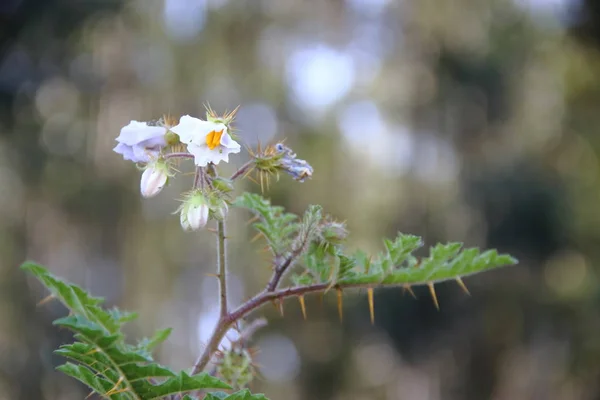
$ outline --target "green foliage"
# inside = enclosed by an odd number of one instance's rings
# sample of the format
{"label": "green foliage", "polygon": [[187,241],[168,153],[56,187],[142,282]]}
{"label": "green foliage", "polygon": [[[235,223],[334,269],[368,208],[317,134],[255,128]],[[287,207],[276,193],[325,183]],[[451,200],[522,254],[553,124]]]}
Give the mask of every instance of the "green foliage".
{"label": "green foliage", "polygon": [[61,346],[56,352],[75,363],[68,362],[58,367],[60,371],[81,381],[104,398],[116,400],[141,400],[162,399],[170,395],[206,389],[230,389],[229,385],[205,373],[191,376],[184,372],[176,373],[152,360],[151,351],[168,337],[170,329],[158,331],[151,339],[144,339],[134,346],[126,343],[121,330],[124,323],[134,318],[134,314],[120,312],[116,309],[107,311],[101,307],[103,299],[91,296],[79,287],[61,280],[49,273],[44,267],[31,263],[26,263],[21,267],[36,277],[49,289],[53,296],[62,302],[70,310],[70,315],[56,320],[53,324],[74,331],[75,343]]}
{"label": "green foliage", "polygon": [[296,215],[291,213],[286,213],[283,207],[277,206],[272,206],[269,201],[256,194],[248,193],[244,193],[233,202],[233,206],[249,209],[261,219],[252,225],[265,237],[271,250],[275,256],[280,256],[289,249],[295,235],[300,230],[301,226]]}
{"label": "green foliage", "polygon": [[230,395],[223,392],[215,392],[207,395],[204,400],[269,400],[262,394],[251,394],[249,390],[246,389]]}
{"label": "green foliage", "polygon": [[[267,238],[270,246],[276,254],[292,254],[301,261],[305,270],[292,276],[293,283],[297,286],[305,286],[313,284],[324,284],[344,286],[376,285],[415,285],[432,283],[455,279],[502,266],[516,264],[517,260],[509,255],[499,254],[494,250],[482,252],[476,248],[463,249],[462,243],[439,244],[431,248],[429,256],[419,260],[413,253],[424,245],[421,237],[400,233],[394,240],[384,239],[385,251],[376,256],[371,257],[360,251],[350,255],[343,253],[343,243],[345,236],[345,229],[342,224],[332,222],[322,215],[321,207],[310,206],[300,223],[295,215],[284,212],[281,207],[271,206],[269,201],[256,194],[246,193],[236,200],[236,205],[247,208],[262,218],[253,225]],[[331,233],[339,232],[338,236]]]}

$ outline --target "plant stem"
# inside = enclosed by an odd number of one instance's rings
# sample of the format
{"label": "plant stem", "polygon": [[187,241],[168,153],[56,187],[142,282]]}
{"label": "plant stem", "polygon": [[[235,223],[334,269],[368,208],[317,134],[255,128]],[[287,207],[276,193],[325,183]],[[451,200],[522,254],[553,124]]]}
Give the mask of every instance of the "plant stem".
{"label": "plant stem", "polygon": [[194,158],[194,155],[187,153],[179,152],[181,153],[173,153],[165,154],[164,157],[165,159],[178,158]]}
{"label": "plant stem", "polygon": [[221,318],[225,317],[228,313],[227,288],[227,274],[228,270],[226,248],[226,229],[224,221],[218,221],[217,226],[217,236],[218,258],[218,273],[219,281],[220,303],[220,314]]}
{"label": "plant stem", "polygon": [[229,317],[227,305],[227,273],[226,240],[226,230],[224,221],[218,221],[217,227],[218,269],[219,286],[220,308],[220,318],[204,350],[197,360],[192,371],[192,375],[202,372],[217,349],[229,328],[235,321]]}
{"label": "plant stem", "polygon": [[210,339],[201,355],[199,357],[195,364],[191,374],[194,375],[199,373],[203,371],[220,344],[226,333],[233,322],[228,318],[220,318],[215,329],[211,335]]}
{"label": "plant stem", "polygon": [[251,159],[240,167],[229,179],[233,181],[234,180],[246,173],[253,165],[255,160]]}

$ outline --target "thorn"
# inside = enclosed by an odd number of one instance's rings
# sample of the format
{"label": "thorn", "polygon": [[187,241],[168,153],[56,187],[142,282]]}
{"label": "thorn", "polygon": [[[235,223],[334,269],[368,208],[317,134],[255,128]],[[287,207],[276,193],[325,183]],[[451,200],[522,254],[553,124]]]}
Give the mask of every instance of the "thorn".
{"label": "thorn", "polygon": [[367,290],[368,297],[369,307],[370,314],[371,324],[374,325],[374,305],[373,292],[373,288],[371,287],[370,286]]}
{"label": "thorn", "polygon": [[124,380],[123,376],[120,376],[118,380],[111,390],[110,388],[110,390],[106,393],[105,392],[105,396],[109,396],[109,398],[112,394],[117,393],[117,389],[123,381]]}
{"label": "thorn", "polygon": [[248,175],[248,179],[257,185],[259,184],[253,177],[249,176]]}
{"label": "thorn", "polygon": [[305,305],[304,296],[300,296],[298,297],[300,304],[304,320],[308,319],[307,318],[306,308]]}
{"label": "thorn", "polygon": [[47,303],[56,298],[57,297],[53,294],[51,294],[49,295],[40,301],[36,304],[36,307],[39,307]]}
{"label": "thorn", "polygon": [[338,313],[340,321],[340,323],[343,322],[343,294],[341,289],[339,288],[337,288],[337,301]]}
{"label": "thorn", "polygon": [[216,229],[212,228],[206,228],[206,230],[212,233],[217,234],[218,234],[218,231]]}
{"label": "thorn", "polygon": [[250,241],[250,243],[252,243],[256,241],[263,235],[262,232],[258,232]]}
{"label": "thorn", "polygon": [[205,273],[205,276],[210,277],[219,278],[219,274],[211,273]]}
{"label": "thorn", "polygon": [[263,174],[261,173],[259,174],[260,178],[261,193],[264,193],[264,187]]}
{"label": "thorn", "polygon": [[415,294],[410,285],[407,284],[403,286],[403,295],[405,292],[409,292],[409,293],[414,299],[418,299],[417,298]]}
{"label": "thorn", "polygon": [[427,284],[429,288],[430,292],[431,295],[434,302],[434,304],[437,310],[439,311],[439,305],[435,291],[434,284],[431,282]]}
{"label": "thorn", "polygon": [[465,293],[470,296],[471,295],[468,289],[465,284],[459,276],[456,280],[458,284]]}
{"label": "thorn", "polygon": [[281,317],[284,317],[284,315],[283,300],[281,299],[278,301],[279,309]]}
{"label": "thorn", "polygon": [[87,356],[95,353],[96,353],[100,351],[98,348],[95,348],[93,349],[83,355]]}
{"label": "thorn", "polygon": [[259,220],[260,218],[261,217],[257,215],[253,217],[246,222],[246,225],[249,225]]}

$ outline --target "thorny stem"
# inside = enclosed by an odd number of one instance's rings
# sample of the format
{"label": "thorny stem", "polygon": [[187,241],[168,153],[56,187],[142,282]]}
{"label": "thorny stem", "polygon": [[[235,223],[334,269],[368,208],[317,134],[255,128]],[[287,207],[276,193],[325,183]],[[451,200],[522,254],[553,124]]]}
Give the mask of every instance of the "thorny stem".
{"label": "thorny stem", "polygon": [[226,229],[224,221],[218,221],[217,228],[218,266],[219,287],[220,295],[220,314],[221,318],[225,317],[228,313],[227,298],[227,274],[228,270],[226,252]]}
{"label": "thorny stem", "polygon": [[226,247],[225,242],[226,238],[225,223],[220,220],[217,225],[218,269],[220,300],[220,318],[211,336],[202,353],[197,360],[192,371],[192,375],[202,372],[215,352],[230,327],[236,320],[231,319],[227,307],[227,287],[226,283],[227,277],[227,268]]}
{"label": "thorny stem", "polygon": [[196,374],[204,370],[211,357],[217,349],[229,328],[235,323],[272,300],[282,300],[286,298],[301,296],[312,293],[325,292],[329,289],[340,290],[354,288],[374,288],[378,286],[392,286],[397,287],[397,284],[389,285],[382,284],[378,285],[368,284],[336,284],[332,286],[330,282],[297,287],[290,287],[283,289],[271,291],[265,289],[261,292],[235,309],[220,318],[210,340],[195,365],[192,374]]}
{"label": "thorny stem", "polygon": [[287,268],[291,265],[293,261],[298,255],[293,252],[292,254],[283,260],[283,262],[277,264],[273,273],[269,281],[265,290],[269,292],[273,292],[277,287]]}
{"label": "thorny stem", "polygon": [[254,162],[253,158],[240,167],[230,178],[232,181],[238,178],[243,175],[252,167],[254,163]]}
{"label": "thorny stem", "polygon": [[204,169],[203,167],[198,167],[197,166],[195,175],[193,188],[195,189],[199,187],[204,191],[205,180],[204,177],[205,176]]}

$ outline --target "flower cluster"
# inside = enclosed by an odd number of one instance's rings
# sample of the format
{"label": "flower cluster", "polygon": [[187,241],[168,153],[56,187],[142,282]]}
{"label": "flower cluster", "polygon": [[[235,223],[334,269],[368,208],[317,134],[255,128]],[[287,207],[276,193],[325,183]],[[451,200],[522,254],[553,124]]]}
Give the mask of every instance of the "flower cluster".
{"label": "flower cluster", "polygon": [[205,120],[186,115],[181,117],[178,122],[167,117],[148,122],[132,121],[121,129],[114,151],[122,155],[124,159],[142,164],[143,171],[140,183],[140,191],[142,196],[147,198],[156,196],[174,175],[173,160],[179,158],[193,158],[196,166],[196,178],[193,189],[184,195],[182,203],[177,211],[180,215],[180,221],[184,231],[198,230],[204,227],[210,219],[222,220],[227,215],[228,205],[225,196],[231,186],[215,174],[210,174],[210,169],[221,162],[228,162],[230,154],[240,153],[241,147],[232,137],[230,126],[236,112],[219,117],[210,109]]}
{"label": "flower cluster", "polygon": [[204,228],[210,219],[222,221],[226,217],[229,206],[227,195],[233,190],[232,181],[254,170],[258,172],[262,186],[263,178],[278,174],[282,171],[290,175],[294,179],[301,182],[312,176],[313,168],[304,160],[298,159],[291,149],[280,143],[268,146],[264,150],[250,151],[251,160],[245,164],[229,179],[218,176],[216,166],[222,162],[229,162],[229,155],[240,153],[241,147],[233,134],[231,126],[237,110],[220,116],[208,109],[205,120],[187,115],[182,116],[177,120],[167,116],[155,121],[142,122],[133,120],[121,129],[114,151],[122,155],[124,159],[137,163],[143,170],[140,183],[140,194],[146,198],[154,197],[161,192],[175,174],[174,162],[180,159],[193,159],[196,168],[194,184],[191,190],[183,194],[181,205],[177,210],[182,228],[186,231],[194,231]]}

